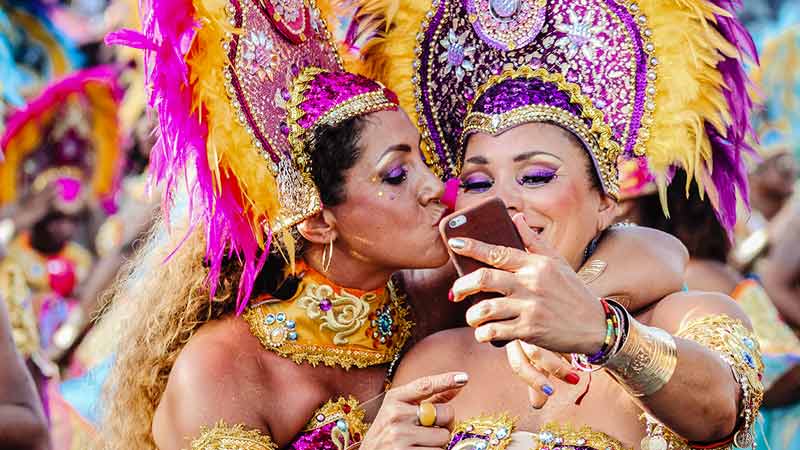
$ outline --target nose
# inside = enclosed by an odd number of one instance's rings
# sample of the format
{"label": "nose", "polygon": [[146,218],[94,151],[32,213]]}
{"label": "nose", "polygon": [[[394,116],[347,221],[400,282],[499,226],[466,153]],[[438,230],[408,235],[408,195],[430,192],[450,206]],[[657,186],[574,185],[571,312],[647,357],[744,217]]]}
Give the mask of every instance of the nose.
{"label": "nose", "polygon": [[426,168],[424,168],[420,186],[418,200],[421,205],[426,206],[432,202],[438,202],[441,198],[444,192],[444,183],[434,174]]}
{"label": "nose", "polygon": [[509,214],[513,216],[516,213],[524,211],[524,200],[519,185],[515,182],[504,182],[499,179],[495,179],[495,193],[505,204]]}

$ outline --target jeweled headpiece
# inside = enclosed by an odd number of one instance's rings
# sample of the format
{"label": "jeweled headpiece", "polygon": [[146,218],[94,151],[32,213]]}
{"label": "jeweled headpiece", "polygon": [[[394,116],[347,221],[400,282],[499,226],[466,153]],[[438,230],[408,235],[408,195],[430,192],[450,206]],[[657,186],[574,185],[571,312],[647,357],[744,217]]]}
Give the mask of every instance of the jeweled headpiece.
{"label": "jeweled headpiece", "polygon": [[[489,130],[514,122],[508,112],[531,105],[541,120],[563,124],[570,118],[568,129],[588,127],[590,139],[584,141],[595,162],[607,193],[614,195],[617,182],[611,162],[619,155],[647,157],[648,165],[665,187],[664,173],[671,165],[680,165],[707,190],[724,224],[730,228],[735,220],[736,190],[746,195],[746,180],[742,154],[750,150],[753,137],[749,117],[753,104],[742,60],[757,57],[752,40],[733,12],[738,2],[730,0],[434,0],[430,9],[424,10],[414,1],[355,2],[366,5],[372,22],[383,19],[382,34],[363,49],[362,60],[353,64],[353,70],[386,82],[394,91],[404,93],[412,86],[416,97],[413,102],[401,94],[401,105],[416,112],[423,136],[432,144],[431,158],[445,176],[458,173],[462,161],[465,126],[488,119]],[[481,94],[502,98],[502,91],[523,92],[533,105],[480,99]],[[559,114],[542,119],[546,105],[558,108]],[[389,71],[410,75],[405,80],[396,75],[380,78]],[[602,123],[595,123],[594,109],[601,113]],[[523,89],[519,81],[528,79],[532,86]],[[491,119],[500,123],[492,128]]]}
{"label": "jeweled headpiece", "polygon": [[166,199],[170,200],[180,176],[190,169],[195,172],[194,187],[202,202],[194,219],[205,224],[212,296],[218,281],[223,256],[235,251],[244,260],[239,292],[239,310],[244,309],[256,276],[265,261],[273,234],[278,232],[288,248],[293,244],[288,228],[321,211],[320,195],[310,176],[310,138],[318,124],[333,124],[357,115],[397,106],[387,99],[383,86],[341,71],[341,64],[318,6],[313,0],[144,0],[141,5],[143,33],[125,30],[112,34],[106,41],[144,49],[146,81],[150,90],[149,105],[157,110],[161,137],[151,154],[151,169],[157,181],[164,181]]}
{"label": "jeweled headpiece", "polygon": [[5,132],[0,140],[0,205],[14,201],[28,189],[39,190],[51,184],[57,184],[63,199],[67,201],[73,200],[85,185],[98,200],[110,200],[118,188],[125,161],[125,153],[120,146],[121,136],[117,115],[122,92],[117,83],[117,72],[111,67],[102,66],[77,72],[48,86],[40,95],[9,116]]}

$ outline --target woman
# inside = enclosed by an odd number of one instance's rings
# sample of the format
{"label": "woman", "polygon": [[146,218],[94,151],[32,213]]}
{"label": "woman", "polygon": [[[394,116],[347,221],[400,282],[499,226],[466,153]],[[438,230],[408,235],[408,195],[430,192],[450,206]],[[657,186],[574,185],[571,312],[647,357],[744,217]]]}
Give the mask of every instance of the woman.
{"label": "woman", "polygon": [[[340,71],[314,7],[297,16],[275,9],[266,15],[258,2],[185,2],[177,12],[172,1],[147,4],[145,37],[125,32],[114,39],[155,51],[148,71],[158,105],[162,146],[153,152],[156,174],[180,173],[189,157],[198,165],[196,190],[205,198],[202,221],[164,267],[158,266],[174,247],[156,238],[151,241],[126,284],[121,285],[114,317],[127,325],[109,387],[112,406],[106,428],[111,448],[214,448],[236,444],[250,448],[345,448],[363,438],[365,411],[358,405],[383,392],[387,370],[411,335],[410,309],[389,281],[392,273],[402,268],[433,268],[447,263],[447,253],[438,236],[438,223],[446,209],[439,201],[443,187],[419,158],[419,134],[398,106],[392,93],[373,81]],[[440,318],[414,330],[422,336],[442,327]],[[190,85],[171,75],[176,66],[189,73]],[[259,250],[260,241],[274,237],[273,252]],[[230,17],[241,34],[225,38]],[[194,43],[190,49],[170,47],[186,40]],[[200,117],[184,107],[202,104]],[[230,248],[236,250],[239,258],[224,257]],[[435,314],[446,319],[447,303]],[[176,24],[175,16],[197,19]],[[174,149],[191,149],[192,155],[184,155]],[[450,387],[464,384],[460,377]]]}
{"label": "woman", "polygon": [[[424,136],[429,137],[442,170],[459,173],[464,191],[457,206],[465,207],[494,194],[506,200],[530,252],[526,253],[464,239],[449,242],[454,252],[490,263],[497,270],[482,270],[457,280],[452,289],[457,301],[477,292],[498,292],[502,297],[475,305],[466,314],[471,327],[438,333],[412,349],[402,362],[395,381],[401,383],[425,374],[456,370],[468,370],[471,382],[448,404],[414,408],[392,395],[384,406],[397,412],[385,424],[429,423],[440,415],[457,421],[449,448],[587,448],[683,448],[694,442],[704,446],[749,446],[762,392],[759,353],[745,314],[724,296],[699,293],[675,294],[633,316],[623,306],[606,300],[599,302],[573,275],[614,218],[618,187],[616,162],[621,153],[646,155],[656,174],[677,162],[697,177],[714,202],[723,225],[730,228],[735,217],[735,188],[743,190],[745,178],[740,158],[749,137],[747,83],[740,57],[753,46],[740,24],[709,2],[603,2],[563,0],[534,3],[494,2],[437,2],[422,16],[412,80]],[[554,353],[572,353],[577,367],[606,369],[575,388],[556,382],[551,375]],[[378,442],[393,432],[375,424],[364,442]],[[504,352],[480,343],[518,338]],[[488,412],[509,415],[469,419]],[[518,374],[521,380],[497,383]],[[543,409],[532,415],[529,405]]]}

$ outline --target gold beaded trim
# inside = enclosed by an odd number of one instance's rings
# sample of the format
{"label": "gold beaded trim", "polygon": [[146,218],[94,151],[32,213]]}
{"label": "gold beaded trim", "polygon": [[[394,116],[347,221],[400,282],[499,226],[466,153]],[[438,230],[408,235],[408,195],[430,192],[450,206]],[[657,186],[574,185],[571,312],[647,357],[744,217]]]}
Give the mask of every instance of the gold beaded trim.
{"label": "gold beaded trim", "polygon": [[300,170],[307,174],[311,174],[311,159],[308,153],[314,144],[313,139],[315,129],[320,125],[335,126],[347,120],[374,112],[386,110],[397,109],[398,105],[387,98],[382,89],[361,94],[348,99],[326,112],[313,124],[308,129],[304,129],[298,122],[306,114],[300,106],[305,100],[305,94],[309,88],[311,83],[317,75],[328,72],[327,70],[314,67],[308,67],[301,72],[292,83],[291,97],[287,105],[287,123],[290,128],[290,133],[288,138],[292,151],[293,158]]}
{"label": "gold beaded trim", "polygon": [[[478,88],[473,99],[468,104],[464,130],[460,138],[459,148],[463,150],[470,130],[476,130],[479,124],[483,124],[488,118],[491,128],[501,131],[526,122],[545,121],[564,126],[578,135],[584,142],[593,155],[599,170],[599,174],[607,194],[617,199],[619,194],[617,160],[622,152],[621,146],[614,140],[611,128],[604,120],[603,112],[593,106],[590,99],[581,93],[579,85],[567,81],[562,74],[549,72],[542,68],[534,69],[528,65],[513,69],[506,69],[501,74],[490,77],[487,82]],[[475,102],[490,88],[507,80],[519,78],[536,79],[555,84],[559,90],[569,95],[571,102],[581,107],[581,118],[577,118],[572,113],[547,105],[531,105],[519,108],[494,116],[473,112]],[[590,121],[592,127],[587,127],[582,118]],[[463,153],[456,164],[460,165]]]}
{"label": "gold beaded trim", "polygon": [[659,61],[655,55],[656,51],[656,47],[652,40],[652,30],[647,25],[648,19],[641,11],[636,1],[618,1],[618,3],[626,6],[629,12],[637,23],[644,52],[647,59],[647,75],[646,73],[647,86],[645,92],[645,103],[643,106],[643,112],[634,149],[634,154],[638,156],[646,156],[646,146],[651,136],[650,129],[654,121],[653,117],[656,107],[655,97],[657,93],[656,83],[657,81],[657,68]]}
{"label": "gold beaded trim", "polygon": [[[483,448],[486,450],[504,450],[511,444],[511,435],[514,429],[516,420],[504,414],[499,416],[482,416],[459,423],[453,430],[451,436],[451,445],[446,448],[454,450],[464,450],[478,448]],[[457,440],[459,441],[454,445],[452,443]]]}
{"label": "gold beaded trim", "polygon": [[268,435],[264,435],[260,431],[253,429],[247,429],[241,424],[233,426],[226,425],[225,421],[219,421],[213,428],[203,428],[199,437],[195,439],[191,442],[190,450],[226,450],[230,449],[245,450],[276,450],[277,446]]}
{"label": "gold beaded trim", "polygon": [[13,340],[18,350],[23,357],[27,358],[40,350],[39,333],[35,315],[30,303],[31,297],[31,292],[26,282],[24,273],[18,266],[10,262],[1,262],[0,267],[0,309],[4,300],[8,310]]}
{"label": "gold beaded trim", "polygon": [[764,371],[764,367],[758,342],[753,333],[743,325],[741,321],[722,314],[717,314],[704,317],[690,321],[682,326],[676,336],[695,342],[718,353],[723,360],[730,365],[736,381],[740,384],[742,391],[742,402],[740,414],[741,424],[734,436],[734,444],[741,448],[751,447],[753,443],[753,425],[757,417],[763,399],[764,389],[759,376]]}
{"label": "gold beaded trim", "polygon": [[604,450],[629,450],[622,443],[601,432],[595,431],[586,426],[576,429],[569,425],[562,425],[552,422],[544,425],[538,433],[533,433],[538,444],[530,450],[539,450],[556,448],[585,447]]}
{"label": "gold beaded trim", "polygon": [[[440,0],[433,0],[431,5],[420,25],[420,30],[415,37],[417,42],[414,48],[414,61],[411,63],[414,71],[411,81],[415,94],[415,109],[417,116],[417,121],[418,127],[421,133],[421,139],[424,144],[421,149],[427,164],[438,178],[444,177],[443,166],[439,156],[435,150],[435,146],[432,142],[430,133],[427,122],[424,118],[423,111],[423,100],[420,87],[419,70],[421,66],[422,45],[430,25],[430,21],[434,16],[434,12],[439,8]],[[450,166],[451,171],[454,175],[458,173],[458,168],[453,165],[454,159],[450,153],[451,149],[445,145],[446,159],[445,163]],[[444,135],[437,121],[435,124],[440,136]],[[438,42],[439,31],[437,30],[434,40]]]}

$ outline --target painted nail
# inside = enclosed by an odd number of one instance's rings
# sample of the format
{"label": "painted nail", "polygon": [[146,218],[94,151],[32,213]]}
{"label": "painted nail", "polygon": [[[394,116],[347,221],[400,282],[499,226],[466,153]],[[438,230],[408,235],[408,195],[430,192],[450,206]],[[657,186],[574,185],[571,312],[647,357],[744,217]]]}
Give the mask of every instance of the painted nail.
{"label": "painted nail", "polygon": [[544,394],[548,396],[552,396],[554,392],[553,388],[549,385],[543,385],[541,389]]}
{"label": "painted nail", "polygon": [[576,385],[580,382],[580,378],[577,374],[573,373],[569,373],[565,376],[564,381],[572,385]]}
{"label": "painted nail", "polygon": [[448,291],[448,299],[450,302],[454,302],[454,294],[452,290],[452,289]]}
{"label": "painted nail", "polygon": [[466,373],[459,373],[454,375],[453,379],[455,383],[456,384],[460,386],[464,385],[468,382],[469,378],[468,374]]}
{"label": "painted nail", "polygon": [[448,241],[449,246],[453,249],[457,250],[462,249],[466,246],[466,242],[462,239],[457,238],[453,238]]}

